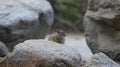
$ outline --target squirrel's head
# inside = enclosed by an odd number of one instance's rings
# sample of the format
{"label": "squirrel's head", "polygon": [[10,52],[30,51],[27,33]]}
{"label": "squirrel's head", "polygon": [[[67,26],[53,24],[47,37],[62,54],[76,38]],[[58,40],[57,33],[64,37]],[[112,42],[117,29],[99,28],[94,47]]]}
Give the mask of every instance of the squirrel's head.
{"label": "squirrel's head", "polygon": [[64,31],[62,30],[58,30],[57,33],[59,36],[64,37],[66,36]]}

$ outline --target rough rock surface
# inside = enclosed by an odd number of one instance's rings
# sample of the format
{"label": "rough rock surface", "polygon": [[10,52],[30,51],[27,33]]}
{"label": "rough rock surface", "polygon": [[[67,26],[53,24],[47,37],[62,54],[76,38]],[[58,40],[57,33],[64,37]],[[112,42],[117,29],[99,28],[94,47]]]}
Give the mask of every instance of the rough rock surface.
{"label": "rough rock surface", "polygon": [[12,49],[14,46],[15,45],[28,39],[33,39],[44,38],[44,37],[48,31],[49,29],[49,28],[53,22],[53,10],[49,2],[45,0],[0,0],[0,41],[4,42],[9,49]]}
{"label": "rough rock surface", "polygon": [[87,11],[84,18],[84,25],[86,38],[88,46],[90,47],[93,53],[103,52],[109,56],[111,58],[115,60],[120,60],[120,0],[114,0],[116,1],[112,0],[89,0],[88,10]]}
{"label": "rough rock surface", "polygon": [[77,51],[71,47],[61,44],[50,41],[44,40],[28,40],[15,46],[12,52],[2,61],[1,60],[0,66],[3,67],[7,64],[9,67],[79,67],[81,62],[81,56],[78,51]]}
{"label": "rough rock surface", "polygon": [[91,59],[86,62],[84,66],[81,67],[120,67],[120,65],[115,62],[103,53],[97,53],[99,54],[95,54]]}
{"label": "rough rock surface", "polygon": [[5,57],[9,52],[7,48],[4,43],[0,42],[0,57]]}

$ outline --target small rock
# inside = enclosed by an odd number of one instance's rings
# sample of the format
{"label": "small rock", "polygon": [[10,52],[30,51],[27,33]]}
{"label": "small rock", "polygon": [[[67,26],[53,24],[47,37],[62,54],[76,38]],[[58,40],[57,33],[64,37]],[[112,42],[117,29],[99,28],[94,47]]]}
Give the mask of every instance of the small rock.
{"label": "small rock", "polygon": [[83,63],[85,64],[81,67],[120,67],[120,65],[115,62],[106,55],[103,53],[97,53],[99,54],[95,54],[91,59],[86,61],[86,63]]}
{"label": "small rock", "polygon": [[7,48],[4,43],[0,42],[0,57],[5,57],[9,52]]}

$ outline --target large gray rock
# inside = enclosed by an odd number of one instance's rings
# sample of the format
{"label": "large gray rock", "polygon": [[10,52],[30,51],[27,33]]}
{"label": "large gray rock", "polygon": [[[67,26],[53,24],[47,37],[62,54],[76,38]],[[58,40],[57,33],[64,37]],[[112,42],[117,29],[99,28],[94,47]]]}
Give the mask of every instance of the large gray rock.
{"label": "large gray rock", "polygon": [[12,49],[14,46],[15,45],[28,39],[35,39],[44,38],[49,29],[49,28],[53,22],[53,10],[49,2],[45,0],[3,0],[5,1],[1,0],[0,1],[0,41],[4,42],[7,46],[8,47],[10,48],[8,49]]}
{"label": "large gray rock", "polygon": [[84,20],[84,25],[86,38],[88,46],[90,47],[93,53],[103,52],[109,56],[111,58],[115,60],[120,60],[120,0],[114,0],[116,1],[112,0],[89,0],[89,4],[88,9],[85,15]]}
{"label": "large gray rock", "polygon": [[10,67],[80,67],[81,60],[81,56],[78,51],[77,51],[71,47],[61,44],[50,41],[40,40],[28,40],[15,46],[13,51],[5,58],[0,62],[0,66],[3,67],[5,67],[6,63],[8,63],[6,64]]}
{"label": "large gray rock", "polygon": [[0,42],[0,57],[5,57],[9,52],[7,48],[4,43]]}
{"label": "large gray rock", "polygon": [[86,61],[86,64],[85,62],[84,66],[81,67],[120,67],[120,65],[115,62],[103,53],[97,53],[99,54],[95,54],[90,60]]}

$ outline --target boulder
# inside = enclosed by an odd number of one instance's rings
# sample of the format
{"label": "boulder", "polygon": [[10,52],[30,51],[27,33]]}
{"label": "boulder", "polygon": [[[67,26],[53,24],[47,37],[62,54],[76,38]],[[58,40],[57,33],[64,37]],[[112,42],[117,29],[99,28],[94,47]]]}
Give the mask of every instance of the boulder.
{"label": "boulder", "polygon": [[7,48],[4,43],[0,42],[0,58],[5,57],[9,52]]}
{"label": "boulder", "polygon": [[97,53],[99,54],[95,54],[90,60],[86,61],[86,63],[81,67],[120,67],[120,65],[115,62],[106,55],[103,53]]}
{"label": "boulder", "polygon": [[49,2],[45,0],[6,0],[2,1],[2,0],[0,2],[0,41],[4,42],[9,49],[11,50],[15,45],[28,39],[39,39],[44,38],[53,22],[53,10]]}
{"label": "boulder", "polygon": [[120,19],[120,0],[114,0],[116,1],[112,0],[89,0],[88,10],[87,11],[84,18],[84,22],[85,34],[88,46],[89,46],[94,54],[100,52],[102,52],[106,54],[111,58],[115,60],[120,60],[120,21],[119,23]]}
{"label": "boulder", "polygon": [[0,65],[1,67],[5,67],[7,63],[7,66],[12,67],[80,67],[81,60],[81,56],[79,52],[76,50],[72,48],[72,47],[57,43],[50,41],[39,39],[41,40],[28,40],[15,46],[13,50],[10,54],[7,55],[7,57],[3,59],[0,63]]}

